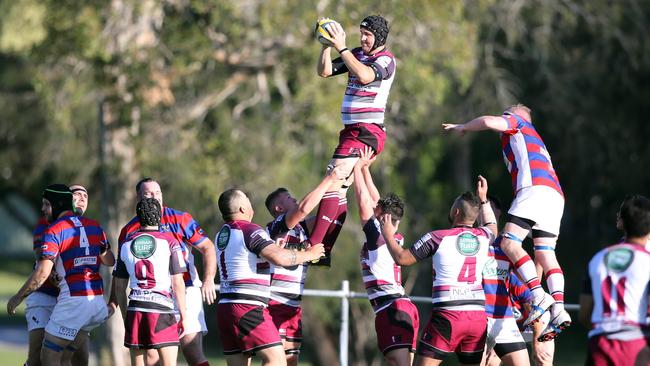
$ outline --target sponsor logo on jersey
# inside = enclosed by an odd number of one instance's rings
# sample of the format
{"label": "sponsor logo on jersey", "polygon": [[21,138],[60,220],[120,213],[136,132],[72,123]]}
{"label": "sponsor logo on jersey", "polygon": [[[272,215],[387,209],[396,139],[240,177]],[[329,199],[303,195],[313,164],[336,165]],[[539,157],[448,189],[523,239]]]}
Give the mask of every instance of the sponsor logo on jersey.
{"label": "sponsor logo on jersey", "polygon": [[632,250],[625,248],[618,248],[608,252],[605,256],[604,260],[607,268],[615,272],[623,272],[630,266],[633,261],[634,257],[634,253]]}
{"label": "sponsor logo on jersey", "polygon": [[138,237],[131,242],[130,248],[131,252],[136,258],[143,259],[151,257],[154,253],[156,249],[155,237],[145,234]]}
{"label": "sponsor logo on jersey", "polygon": [[489,258],[485,265],[484,269],[483,270],[483,277],[486,278],[492,279],[497,278],[498,274],[498,268],[496,260],[493,258]]}
{"label": "sponsor logo on jersey", "polygon": [[224,225],[219,232],[217,236],[217,242],[216,244],[218,249],[223,251],[227,246],[229,242],[230,236],[230,229],[228,226]]}
{"label": "sponsor logo on jersey", "polygon": [[171,229],[169,224],[160,224],[159,227],[159,231],[162,232],[171,232]]}
{"label": "sponsor logo on jersey", "polygon": [[459,253],[465,256],[472,256],[478,253],[480,246],[478,238],[473,234],[466,232],[460,234],[457,238],[456,246]]}
{"label": "sponsor logo on jersey", "polygon": [[86,256],[84,257],[79,257],[74,259],[74,266],[76,267],[81,266],[92,265],[96,265],[97,263],[97,257],[93,256]]}

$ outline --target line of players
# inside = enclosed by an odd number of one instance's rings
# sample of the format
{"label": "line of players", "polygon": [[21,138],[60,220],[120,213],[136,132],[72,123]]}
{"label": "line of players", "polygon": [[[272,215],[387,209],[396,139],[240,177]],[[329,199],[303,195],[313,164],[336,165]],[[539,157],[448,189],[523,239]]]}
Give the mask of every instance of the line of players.
{"label": "line of players", "polygon": [[[367,237],[364,278],[377,317],[380,346],[391,363],[403,364],[410,355],[405,349],[414,347],[402,333],[390,334],[387,329],[399,328],[415,334],[417,315],[402,292],[395,264],[409,265],[428,256],[433,257],[435,278],[433,288],[434,313],[420,343],[418,364],[437,364],[449,353],[457,353],[464,363],[479,361],[487,333],[478,331],[492,305],[492,330],[506,327],[509,311],[496,315],[511,304],[502,281],[503,274],[515,271],[527,287],[530,306],[524,325],[533,324],[550,308],[550,319],[538,340],[550,341],[570,324],[570,317],[563,308],[564,278],[554,252],[565,200],[546,148],[533,126],[529,108],[522,105],[511,106],[500,116],[483,116],[463,124],[444,124],[444,129],[461,132],[488,130],[499,131],[506,165],[512,177],[515,194],[503,233],[496,238],[496,223],[487,204],[485,180],[479,180],[479,199],[468,193],[456,199],[449,216],[453,229],[428,233],[409,250],[400,248],[394,236],[401,210],[399,200],[392,196],[381,201],[367,169],[371,155],[381,153],[385,138],[383,119],[386,101],[396,70],[395,59],[385,46],[389,26],[383,17],[369,16],[360,23],[361,47],[349,51],[345,45],[345,33],[336,22],[329,30],[333,45],[324,46],[319,56],[318,73],[324,77],[347,73],[349,78],[342,108],[342,119],[345,126],[326,177],[316,190],[299,203],[282,190],[275,191],[267,200],[267,207],[276,220],[265,230],[251,223],[254,211],[245,193],[235,189],[224,192],[219,199],[219,208],[226,223],[215,239],[216,249],[190,215],[163,206],[160,187],[154,180],[143,180],[137,187],[139,202],[138,215],[121,233],[115,285],[109,308],[96,311],[111,313],[118,303],[128,322],[125,345],[137,350],[132,353],[135,364],[159,360],[168,365],[173,357],[169,352],[145,352],[140,349],[175,347],[173,327],[180,327],[182,352],[191,365],[207,365],[200,340],[205,329],[201,299],[209,304],[216,298],[211,280],[199,282],[190,247],[203,252],[204,280],[213,278],[218,260],[221,286],[217,317],[229,364],[246,364],[252,351],[262,357],[265,364],[284,363],[283,347],[291,363],[296,363],[301,339],[299,329],[299,302],[308,260],[328,265],[330,252],[347,212],[345,193],[353,178]],[[104,233],[95,222],[72,213],[71,193],[62,186],[49,186],[44,193],[44,210],[51,224],[45,231],[35,272],[8,305],[10,312],[44,281],[55,260],[62,291],[47,323],[40,357],[49,365],[82,347],[76,338],[93,327],[97,314],[63,319],[64,305],[78,307],[81,300],[94,304],[103,292],[98,271],[100,262],[109,265],[113,260]],[[542,290],[535,264],[522,247],[522,240],[530,233],[533,239],[536,260],[544,274],[552,297]],[[372,260],[387,259],[385,248],[395,262],[390,276],[373,272]],[[489,244],[492,240],[496,279],[486,276],[485,292],[480,284],[485,262],[489,263]],[[521,352],[521,342],[501,342],[507,345],[499,348],[498,334],[495,349],[507,361],[509,355]],[[161,267],[149,259],[159,246],[169,246],[169,262]],[[186,307],[177,309],[178,323],[171,321],[172,294],[184,293]],[[122,296],[127,274],[131,289],[131,307]],[[302,220],[319,203],[318,214],[311,222]],[[158,281],[156,276],[167,268],[170,281]],[[480,212],[485,227],[472,227]],[[332,46],[342,57],[330,59]],[[157,237],[156,228],[173,236]],[[157,222],[153,198],[161,211]],[[178,279],[181,274],[185,279],[184,292]],[[627,283],[618,281],[616,291]],[[449,261],[453,270],[444,270]],[[180,253],[184,260],[173,260]]]}

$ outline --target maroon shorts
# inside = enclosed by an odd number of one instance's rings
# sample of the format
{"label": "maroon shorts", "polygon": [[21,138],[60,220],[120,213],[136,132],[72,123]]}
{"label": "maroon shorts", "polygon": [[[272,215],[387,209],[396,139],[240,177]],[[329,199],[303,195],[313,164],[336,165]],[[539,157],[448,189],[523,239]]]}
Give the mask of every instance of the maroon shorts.
{"label": "maroon shorts", "polygon": [[375,322],[375,326],[379,348],[382,353],[385,354],[395,349],[406,348],[413,352],[415,351],[419,326],[419,315],[416,307],[409,299],[401,299],[395,301],[389,306],[376,313]]}
{"label": "maroon shorts", "polygon": [[124,345],[128,348],[137,349],[154,349],[179,345],[179,330],[174,313],[154,313],[128,310],[127,314]]}
{"label": "maroon shorts", "polygon": [[386,138],[386,131],[381,125],[366,123],[347,124],[340,132],[339,143],[333,154],[333,158],[360,157],[360,152],[365,146],[369,146],[374,150],[375,154],[379,154],[384,149],[384,145]]}
{"label": "maroon shorts", "polygon": [[225,355],[241,353],[248,353],[267,348],[278,346],[282,347],[282,342],[278,332],[269,314],[268,309],[262,306],[246,304],[232,303],[219,303],[217,307],[217,315],[218,327],[223,347],[223,352]]}
{"label": "maroon shorts", "polygon": [[431,318],[421,338],[417,354],[436,359],[443,360],[448,355],[452,353],[456,353],[459,359],[460,363],[471,364],[479,364],[481,361],[486,342],[487,330],[487,319],[485,311],[463,311],[433,310],[431,316]]}
{"label": "maroon shorts", "polygon": [[270,315],[279,333],[281,338],[289,342],[293,342],[302,343],[302,307],[296,307],[284,304],[271,300],[269,301],[268,310]]}
{"label": "maroon shorts", "polygon": [[604,336],[596,336],[589,339],[588,350],[588,358],[586,364],[593,366],[607,366],[611,365],[624,366],[650,365],[650,339],[641,339],[626,341],[609,339]]}

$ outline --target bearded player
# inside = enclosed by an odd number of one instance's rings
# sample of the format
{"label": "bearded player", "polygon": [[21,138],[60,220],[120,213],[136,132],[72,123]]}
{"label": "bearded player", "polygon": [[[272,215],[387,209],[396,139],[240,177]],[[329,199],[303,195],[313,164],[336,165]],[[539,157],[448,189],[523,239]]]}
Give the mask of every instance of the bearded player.
{"label": "bearded player", "polygon": [[[388,22],[381,16],[373,15],[365,18],[360,25],[360,46],[351,50],[346,47],[346,35],[340,24],[331,21],[325,28],[331,36],[323,46],[319,54],[317,69],[318,75],[325,78],[342,74],[348,74],[348,81],[341,108],[341,117],[344,127],[339,136],[339,143],[328,166],[328,170],[335,166],[341,167],[345,176],[351,178],[352,170],[359,158],[360,150],[366,146],[371,147],[376,155],[383,150],[386,137],[384,122],[384,114],[390,89],[394,79],[396,68],[395,56],[386,48],[386,41],[389,31]],[[338,197],[336,193],[344,183],[336,182],[329,187],[325,197],[332,196],[330,200],[323,200],[319,207],[315,226],[310,236],[311,243],[321,243],[338,208]],[[331,54],[333,48],[341,56],[333,60]],[[331,248],[326,248],[326,256],[330,255]],[[348,180],[344,188],[352,183]]]}

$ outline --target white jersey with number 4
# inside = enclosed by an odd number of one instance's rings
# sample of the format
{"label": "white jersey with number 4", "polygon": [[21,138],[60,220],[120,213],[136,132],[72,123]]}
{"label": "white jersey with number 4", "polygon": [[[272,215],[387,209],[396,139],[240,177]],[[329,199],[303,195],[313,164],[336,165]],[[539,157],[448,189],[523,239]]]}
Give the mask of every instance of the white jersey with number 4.
{"label": "white jersey with number 4", "polygon": [[648,331],[648,300],[650,281],[650,253],[643,246],[625,243],[620,243],[601,250],[591,260],[588,267],[590,283],[584,290],[593,295],[594,306],[591,318],[593,328],[589,333],[589,337],[604,335],[611,339],[629,340],[643,337],[642,330]]}
{"label": "white jersey with number 4", "polygon": [[450,229],[433,231],[426,234],[409,249],[418,261],[432,256],[433,274],[432,303],[434,307],[450,310],[484,310],[485,302],[485,297],[482,285],[482,276],[483,270],[490,257],[489,246],[495,238],[493,232],[486,227],[477,228],[465,227],[458,227]]}

